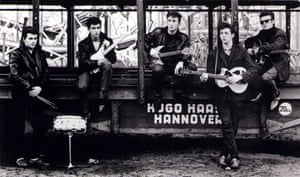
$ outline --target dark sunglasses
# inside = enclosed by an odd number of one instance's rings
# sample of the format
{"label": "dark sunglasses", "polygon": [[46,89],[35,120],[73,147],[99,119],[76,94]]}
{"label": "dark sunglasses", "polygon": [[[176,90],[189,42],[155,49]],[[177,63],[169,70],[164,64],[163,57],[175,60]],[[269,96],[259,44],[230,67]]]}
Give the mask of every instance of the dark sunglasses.
{"label": "dark sunglasses", "polygon": [[261,24],[268,23],[272,20],[270,19],[266,19],[268,20],[261,20],[260,22]]}

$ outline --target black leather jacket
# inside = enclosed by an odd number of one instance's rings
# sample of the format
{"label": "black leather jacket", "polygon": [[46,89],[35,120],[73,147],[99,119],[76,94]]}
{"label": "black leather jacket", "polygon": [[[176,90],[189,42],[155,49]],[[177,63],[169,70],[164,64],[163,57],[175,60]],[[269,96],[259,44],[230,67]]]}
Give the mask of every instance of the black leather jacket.
{"label": "black leather jacket", "polygon": [[24,45],[25,44],[21,44],[21,46],[15,50],[10,53],[10,59],[9,63],[10,69],[10,79],[19,90],[20,91],[27,91],[31,90],[32,87],[37,86],[43,87],[47,83],[48,77],[48,65],[46,59],[46,52],[44,52],[38,45],[35,49],[31,55],[28,50]]}
{"label": "black leather jacket", "polygon": [[[190,42],[189,37],[185,34],[179,31],[174,35],[169,35],[167,31],[167,27],[163,27],[163,28],[160,27],[155,29],[151,32],[146,35],[145,38],[145,50],[148,54],[150,52],[151,48],[155,48],[155,47],[163,45],[165,46],[162,50],[161,52],[166,52],[170,51],[181,50],[185,48],[186,47],[190,47]],[[187,61],[191,59],[191,57],[186,56],[182,55],[178,55],[178,56],[167,57],[161,59],[166,63],[173,63],[170,65],[173,65],[179,61]]]}
{"label": "black leather jacket", "polygon": [[262,44],[259,48],[259,54],[265,55],[269,55],[269,56],[264,65],[265,71],[273,66],[277,69],[278,73],[278,78],[281,82],[282,81],[288,80],[290,73],[289,62],[289,58],[288,54],[284,52],[276,54],[270,54],[270,52],[285,49],[289,48],[288,47],[288,42],[286,33],[282,30],[278,28],[274,27],[268,30],[263,30],[259,32],[259,34],[246,40],[245,43],[245,47],[248,48],[252,47],[252,41],[256,41],[259,40]]}

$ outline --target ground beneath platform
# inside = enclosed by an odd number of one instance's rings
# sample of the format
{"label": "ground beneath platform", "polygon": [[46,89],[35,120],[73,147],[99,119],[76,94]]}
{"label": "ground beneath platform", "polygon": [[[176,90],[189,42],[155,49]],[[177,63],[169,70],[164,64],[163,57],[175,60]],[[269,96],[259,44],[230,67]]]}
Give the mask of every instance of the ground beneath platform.
{"label": "ground beneath platform", "polygon": [[[154,137],[142,136],[120,136],[116,137],[108,136],[92,136],[87,139],[84,137],[75,137],[73,143],[74,151],[73,149],[74,164],[85,164],[85,166],[68,170],[59,165],[67,165],[67,146],[65,137],[56,137],[49,150],[51,157],[52,166],[46,169],[32,168],[15,168],[13,164],[5,163],[5,152],[1,151],[1,157],[0,176],[107,176],[111,177],[120,176],[193,176],[201,177],[214,176],[266,176],[270,177],[277,176],[300,176],[300,154],[299,150],[300,144],[296,142],[261,141],[255,140],[239,140],[238,144],[240,148],[241,168],[235,171],[226,171],[217,166],[217,161],[221,143],[221,139],[176,138],[171,138],[167,136]],[[87,165],[86,161],[87,157],[81,157],[87,155],[100,159],[100,163],[96,165]]]}

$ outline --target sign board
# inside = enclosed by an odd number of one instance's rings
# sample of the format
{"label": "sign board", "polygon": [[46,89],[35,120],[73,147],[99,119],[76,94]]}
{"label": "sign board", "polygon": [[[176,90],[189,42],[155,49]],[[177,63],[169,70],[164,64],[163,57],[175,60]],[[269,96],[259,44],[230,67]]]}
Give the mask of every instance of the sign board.
{"label": "sign board", "polygon": [[219,117],[218,112],[216,108],[213,104],[208,102],[194,103],[182,103],[169,101],[161,103],[156,109],[152,102],[148,102],[142,105],[135,103],[131,102],[131,103],[122,104],[120,114],[120,121],[121,127],[125,127],[130,128],[130,127],[137,128],[164,128],[162,127],[171,128],[187,128],[212,127],[219,126],[223,123]]}

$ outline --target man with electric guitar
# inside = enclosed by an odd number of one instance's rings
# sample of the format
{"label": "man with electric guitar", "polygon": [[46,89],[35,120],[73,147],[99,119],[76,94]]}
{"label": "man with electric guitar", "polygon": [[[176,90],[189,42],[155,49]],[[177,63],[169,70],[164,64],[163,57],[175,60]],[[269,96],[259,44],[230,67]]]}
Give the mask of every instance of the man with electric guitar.
{"label": "man with electric guitar", "polygon": [[151,67],[155,90],[155,105],[159,105],[161,101],[162,95],[162,88],[164,80],[166,75],[176,75],[177,87],[174,92],[176,97],[180,99],[187,99],[186,91],[187,87],[186,78],[179,76],[179,70],[185,66],[195,70],[195,65],[190,62],[191,58],[189,50],[190,44],[189,37],[185,34],[179,31],[179,27],[181,20],[182,15],[175,11],[171,11],[167,13],[167,27],[160,27],[155,29],[149,33],[145,37],[145,50],[150,56]]}
{"label": "man with electric guitar", "polygon": [[[201,72],[199,81],[214,85],[214,101],[218,109],[219,115],[222,121],[222,129],[224,144],[224,149],[221,153],[219,160],[219,164],[223,167],[228,168],[239,168],[240,160],[239,162],[238,150],[235,138],[238,128],[239,121],[242,116],[242,107],[244,102],[247,98],[246,94],[247,82],[257,74],[257,67],[245,49],[237,44],[232,43],[235,34],[231,25],[227,23],[221,23],[218,28],[218,32],[220,41],[218,47],[209,53],[207,61],[207,72]],[[241,87],[236,90],[230,86]]]}
{"label": "man with electric guitar", "polygon": [[83,115],[89,117],[90,115],[89,111],[88,96],[88,87],[92,80],[97,80],[100,82],[100,86],[99,99],[106,99],[112,72],[112,64],[116,62],[116,54],[114,50],[113,43],[112,39],[105,34],[101,32],[101,22],[99,18],[95,17],[90,17],[87,21],[87,25],[89,32],[88,37],[81,41],[78,46],[79,50],[78,54],[79,62],[79,66],[78,70],[79,74],[78,81],[78,88],[82,105],[82,111]]}

